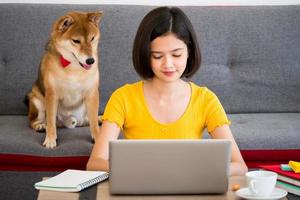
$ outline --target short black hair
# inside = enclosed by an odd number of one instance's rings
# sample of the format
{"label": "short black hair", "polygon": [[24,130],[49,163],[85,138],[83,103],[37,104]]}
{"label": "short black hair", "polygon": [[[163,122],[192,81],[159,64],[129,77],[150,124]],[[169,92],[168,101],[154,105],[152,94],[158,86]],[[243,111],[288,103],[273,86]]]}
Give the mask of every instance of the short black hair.
{"label": "short black hair", "polygon": [[182,75],[182,77],[189,78],[196,73],[200,66],[201,60],[201,55],[196,36],[194,29],[191,22],[182,10],[177,7],[159,7],[149,12],[143,19],[140,24],[135,37],[132,54],[133,64],[136,71],[143,79],[153,78],[154,74],[151,68],[151,52],[150,45],[153,40],[158,37],[171,33],[175,34],[177,38],[183,41],[187,45],[188,51],[188,56],[187,65],[185,70]]}

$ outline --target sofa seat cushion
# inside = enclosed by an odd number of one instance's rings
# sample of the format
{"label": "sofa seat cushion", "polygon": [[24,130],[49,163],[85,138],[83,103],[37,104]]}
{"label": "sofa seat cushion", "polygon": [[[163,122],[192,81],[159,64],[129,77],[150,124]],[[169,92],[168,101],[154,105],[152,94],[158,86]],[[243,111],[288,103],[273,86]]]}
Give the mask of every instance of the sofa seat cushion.
{"label": "sofa seat cushion", "polygon": [[261,113],[257,114],[233,114],[228,116],[232,122],[231,128],[238,145],[241,148],[243,157],[246,161],[249,168],[255,168],[262,164],[277,164],[286,163],[290,160],[300,160],[300,136],[299,132],[300,128],[300,113]]}
{"label": "sofa seat cushion", "polygon": [[[53,149],[47,149],[41,145],[46,133],[38,133],[29,128],[27,116],[15,115],[17,116],[3,115],[0,118],[0,170],[59,171],[64,170],[69,168],[84,169],[93,145],[88,127],[69,129],[62,128],[57,131],[58,136],[57,147]],[[300,113],[277,113],[275,114],[230,114],[229,118],[232,122],[231,129],[248,167],[256,167],[263,164],[285,163],[290,160],[300,160],[300,134],[296,131],[300,130]]]}
{"label": "sofa seat cushion", "polygon": [[300,149],[300,136],[299,132],[300,128],[300,113],[255,113],[251,114],[232,114],[228,115],[229,119],[233,122],[231,128],[235,138],[236,138],[237,142],[242,149],[249,149],[247,150],[256,149]]}
{"label": "sofa seat cushion", "polygon": [[[228,116],[232,123],[230,126],[235,139],[249,168],[255,168],[265,164],[277,164],[286,163],[290,160],[300,160],[300,136],[299,132],[300,128],[300,113],[252,113],[250,114],[229,114]],[[206,133],[205,138],[210,137]]]}
{"label": "sofa seat cushion", "polygon": [[45,133],[39,133],[30,128],[27,116],[16,115],[12,116],[7,115],[5,116],[1,115],[0,118],[0,170],[28,170],[51,171],[58,171],[70,168],[84,169],[93,145],[93,143],[90,135],[90,131],[88,127],[83,127],[72,129],[68,129],[64,128],[58,129],[57,134],[58,138],[57,143],[57,147],[53,149],[48,149],[42,146],[45,137]]}

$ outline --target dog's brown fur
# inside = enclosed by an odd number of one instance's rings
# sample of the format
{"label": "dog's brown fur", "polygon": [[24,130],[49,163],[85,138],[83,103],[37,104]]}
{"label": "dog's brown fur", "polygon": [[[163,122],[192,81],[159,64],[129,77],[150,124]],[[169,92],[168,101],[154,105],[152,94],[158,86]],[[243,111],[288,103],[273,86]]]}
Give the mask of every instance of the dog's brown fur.
{"label": "dog's brown fur", "polygon": [[[43,145],[50,149],[55,147],[57,138],[56,127],[65,126],[72,129],[76,126],[84,126],[89,124],[92,138],[96,137],[99,131],[98,119],[99,99],[99,93],[98,89],[99,83],[98,56],[98,44],[100,36],[99,23],[102,16],[102,12],[94,12],[90,13],[80,12],[70,12],[60,18],[55,22],[40,65],[38,78],[28,95],[29,99],[29,115],[30,125],[34,130],[39,131],[46,130],[46,136]],[[61,56],[70,62],[68,66],[64,68],[61,61]]]}

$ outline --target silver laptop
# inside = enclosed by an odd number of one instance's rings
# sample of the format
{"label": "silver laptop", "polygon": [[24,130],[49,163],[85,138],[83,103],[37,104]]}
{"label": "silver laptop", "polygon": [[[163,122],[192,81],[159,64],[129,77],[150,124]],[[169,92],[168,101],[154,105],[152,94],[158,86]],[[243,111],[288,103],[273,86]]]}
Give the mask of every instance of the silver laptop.
{"label": "silver laptop", "polygon": [[229,170],[231,150],[231,140],[210,139],[194,140],[125,140],[119,140],[111,141],[109,145],[110,173],[109,181],[111,194],[201,194],[224,193],[228,191]]}

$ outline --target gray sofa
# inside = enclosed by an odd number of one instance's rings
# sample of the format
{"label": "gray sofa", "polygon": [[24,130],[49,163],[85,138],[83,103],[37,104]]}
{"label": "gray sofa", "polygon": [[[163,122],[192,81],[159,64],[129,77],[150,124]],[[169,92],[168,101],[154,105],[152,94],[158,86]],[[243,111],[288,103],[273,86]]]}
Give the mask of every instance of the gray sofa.
{"label": "gray sofa", "polygon": [[[185,7],[181,7],[190,18],[195,28],[202,52],[203,60],[201,68],[192,80],[197,84],[206,86],[215,92],[221,101],[232,123],[231,127],[236,140],[249,167],[256,167],[261,164],[282,163],[292,160],[300,160],[300,5],[287,6]],[[45,134],[35,132],[29,128],[27,116],[27,109],[23,101],[25,95],[29,90],[36,78],[40,59],[49,36],[51,25],[58,17],[71,10],[81,10],[85,11],[104,10],[104,15],[101,25],[102,34],[99,47],[100,65],[100,86],[101,100],[99,113],[102,113],[109,97],[115,89],[126,83],[135,81],[139,79],[133,68],[131,60],[131,51],[135,32],[139,23],[145,14],[154,7],[148,6],[114,5],[62,5],[34,4],[0,4],[0,139],[0,170],[40,170],[45,171],[62,170],[68,168],[84,168],[93,145],[88,128],[64,129],[58,129],[58,146],[51,150],[45,148],[41,145]]]}

